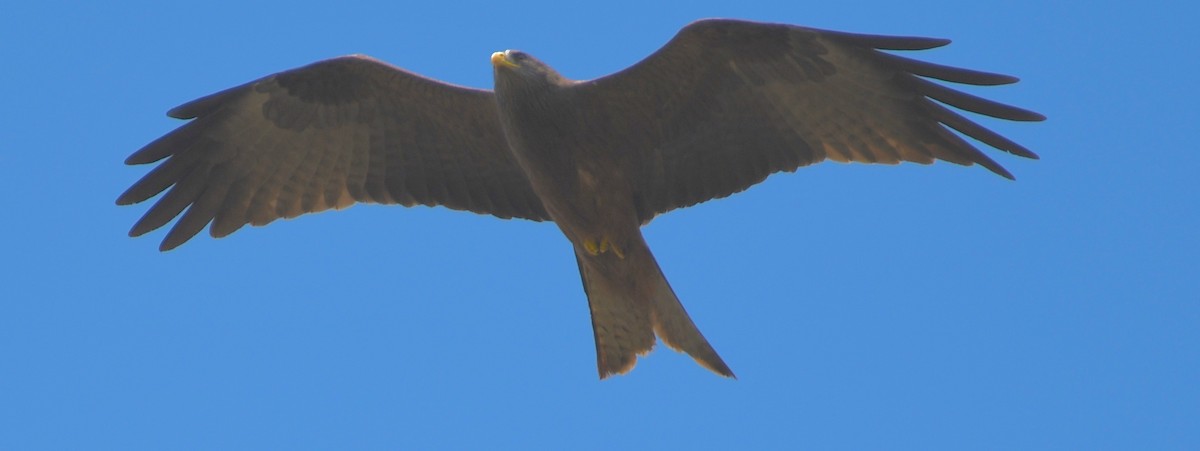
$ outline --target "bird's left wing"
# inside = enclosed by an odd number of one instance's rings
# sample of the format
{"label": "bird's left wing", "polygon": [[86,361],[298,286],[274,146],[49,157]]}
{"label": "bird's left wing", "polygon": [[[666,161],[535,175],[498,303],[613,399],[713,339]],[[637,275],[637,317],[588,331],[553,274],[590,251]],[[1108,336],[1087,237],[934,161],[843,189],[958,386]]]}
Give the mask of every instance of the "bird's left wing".
{"label": "bird's left wing", "polygon": [[166,159],[121,195],[116,203],[123,205],[141,202],[168,190],[129,231],[135,237],[163,226],[182,213],[160,247],[166,251],[190,239],[211,222],[210,233],[215,237],[226,236],[246,224],[263,225],[277,219],[351,205],[355,202],[438,205],[501,217],[545,220],[549,217],[507,148],[491,92],[454,86],[418,76],[365,56],[347,56],[279,73],[190,102],[168,112],[171,117],[193,120],[132,154],[126,164],[144,164]]}
{"label": "bird's left wing", "polygon": [[1037,158],[1031,151],[951,111],[946,105],[991,117],[1019,121],[1044,120],[1041,115],[946,88],[928,78],[974,85],[999,85],[1018,81],[1013,77],[937,65],[904,58],[880,50],[920,50],[946,45],[948,40],[849,34],[785,25],[716,19],[690,23],[660,50],[624,71],[580,84],[590,107],[605,110],[621,132],[621,145],[640,152],[637,207],[644,223],[656,214],[739,192],[775,173],[826,160],[882,163],[947,161],[967,165],[977,163],[1006,178],[1012,174],[948,129],[953,129],[993,147],[1022,157]]}

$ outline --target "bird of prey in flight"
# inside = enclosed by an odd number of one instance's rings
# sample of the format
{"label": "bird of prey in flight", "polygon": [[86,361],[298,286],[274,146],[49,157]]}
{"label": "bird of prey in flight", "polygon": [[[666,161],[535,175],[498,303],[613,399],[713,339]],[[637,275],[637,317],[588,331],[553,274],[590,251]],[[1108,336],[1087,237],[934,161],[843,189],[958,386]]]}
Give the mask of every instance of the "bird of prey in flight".
{"label": "bird of prey in flight", "polygon": [[1037,158],[1031,151],[953,111],[950,107],[1012,121],[1040,121],[1042,115],[950,89],[929,79],[973,85],[1002,85],[1018,81],[1013,77],[921,62],[888,51],[926,50],[949,43],[942,39],[854,34],[786,25],[710,18],[687,25],[662,48],[629,68],[594,80],[573,81],[527,53],[511,50],[493,53],[494,90],[472,89],[435,81],[362,55],[339,57],[271,75],[177,106],[167,115],[190,121],[132,154],[126,164],[161,162],[120,196],[118,205],[135,204],[164,193],[131,229],[130,236],[141,236],[179,217],[162,242],[161,250],[176,248],[208,225],[212,237],[223,237],[243,227],[361,203],[441,206],[500,217],[554,222],[572,244],[590,309],[600,377],[627,372],[659,339],[718,374],[733,377],[731,370],[699,331],[668,284],[639,229],[658,214],[743,191],[774,173],[824,161],[896,164],[902,162],[976,164],[1011,180],[1009,172],[952,130],[994,148],[1023,157]]}

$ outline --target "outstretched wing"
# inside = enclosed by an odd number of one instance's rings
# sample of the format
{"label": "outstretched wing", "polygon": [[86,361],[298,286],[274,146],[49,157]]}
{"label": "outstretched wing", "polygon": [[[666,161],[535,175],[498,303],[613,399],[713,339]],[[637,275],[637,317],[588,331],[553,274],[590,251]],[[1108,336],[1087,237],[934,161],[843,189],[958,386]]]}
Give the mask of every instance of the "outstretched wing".
{"label": "outstretched wing", "polygon": [[191,238],[211,222],[210,232],[215,238],[227,235],[247,224],[264,225],[277,219],[365,202],[406,205],[438,205],[508,218],[549,219],[541,203],[508,150],[491,92],[458,87],[427,79],[364,56],[347,56],[268,76],[179,106],[167,113],[174,118],[194,119],[128,157],[126,164],[147,164],[167,158],[117,199],[121,206],[144,201],[170,188],[131,229],[130,236],[138,236],[158,228],[183,213],[162,242],[161,250],[172,249]]}
{"label": "outstretched wing", "polygon": [[688,25],[660,50],[627,70],[583,84],[595,108],[609,108],[628,131],[626,141],[643,152],[639,177],[638,211],[645,222],[656,214],[739,192],[761,181],[771,174],[826,160],[895,164],[904,161],[928,164],[938,159],[964,165],[977,163],[1002,176],[1012,178],[1008,171],[951,131],[946,126],[1003,151],[1030,158],[1038,158],[1027,149],[949,110],[944,104],[991,117],[1019,121],[1044,120],[1036,113],[986,100],[929,82],[926,78],[976,85],[1000,85],[1018,81],[1013,77],[943,66],[903,58],[880,50],[921,50],[946,45],[948,40],[849,34],[785,25],[726,20],[703,20]]}

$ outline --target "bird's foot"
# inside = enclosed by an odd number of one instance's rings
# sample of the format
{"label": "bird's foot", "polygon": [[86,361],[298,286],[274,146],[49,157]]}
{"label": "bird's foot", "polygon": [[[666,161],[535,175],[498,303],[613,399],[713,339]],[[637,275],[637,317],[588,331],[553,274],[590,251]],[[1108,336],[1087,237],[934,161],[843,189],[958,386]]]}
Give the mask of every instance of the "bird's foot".
{"label": "bird's foot", "polygon": [[585,239],[583,245],[586,251],[591,255],[595,256],[607,252],[611,250],[618,258],[623,259],[625,256],[623,251],[617,246],[606,238],[603,238],[598,241],[593,239]]}

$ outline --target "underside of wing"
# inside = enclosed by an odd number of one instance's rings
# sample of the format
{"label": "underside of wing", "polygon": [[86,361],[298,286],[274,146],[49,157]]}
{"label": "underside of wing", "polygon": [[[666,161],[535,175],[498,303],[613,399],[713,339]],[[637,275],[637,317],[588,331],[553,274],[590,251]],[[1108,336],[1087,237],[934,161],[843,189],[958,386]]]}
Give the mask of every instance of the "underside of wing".
{"label": "underside of wing", "polygon": [[1039,114],[950,89],[929,79],[973,85],[999,85],[1018,81],[1013,77],[921,62],[886,52],[892,50],[922,50],[945,45],[949,40],[850,34],[783,25],[727,20],[703,20],[687,26],[661,50],[623,72],[588,82],[596,105],[618,112],[632,144],[644,152],[637,203],[643,222],[657,214],[742,191],[771,175],[828,159],[837,161],[893,164],[905,161],[927,163],[940,160],[966,165],[979,164],[1011,180],[1010,173],[952,130],[1013,155],[1036,158],[1033,152],[953,111],[950,107],[1000,119],[1019,121],[1043,121]]}
{"label": "underside of wing", "polygon": [[367,57],[350,55],[280,73],[190,102],[168,112],[173,117],[192,120],[128,157],[127,164],[161,163],[119,197],[118,204],[135,204],[167,191],[130,230],[132,237],[146,233],[180,217],[162,243],[163,251],[180,245],[211,223],[210,233],[216,237],[228,235],[246,224],[263,225],[275,220],[366,202],[407,205],[438,205],[508,218],[548,219],[543,207],[507,149],[490,92],[459,87],[424,78]]}

